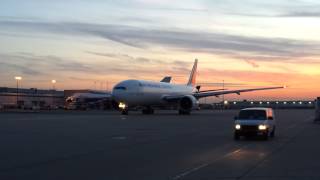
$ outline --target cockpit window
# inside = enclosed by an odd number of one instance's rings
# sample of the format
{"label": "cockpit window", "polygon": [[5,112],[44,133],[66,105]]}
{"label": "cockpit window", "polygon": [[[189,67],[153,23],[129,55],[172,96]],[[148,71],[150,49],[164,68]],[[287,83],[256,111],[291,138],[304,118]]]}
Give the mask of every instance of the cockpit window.
{"label": "cockpit window", "polygon": [[113,88],[116,90],[126,90],[126,87],[120,86]]}

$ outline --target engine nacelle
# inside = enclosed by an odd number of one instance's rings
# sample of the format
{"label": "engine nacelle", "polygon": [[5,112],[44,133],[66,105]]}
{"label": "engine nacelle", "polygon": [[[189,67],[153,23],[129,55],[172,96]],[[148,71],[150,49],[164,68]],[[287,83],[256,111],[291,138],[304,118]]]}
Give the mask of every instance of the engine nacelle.
{"label": "engine nacelle", "polygon": [[181,99],[179,103],[180,110],[182,110],[186,112],[190,112],[191,110],[196,109],[199,107],[199,103],[197,99],[193,96],[191,95],[187,95],[182,98]]}

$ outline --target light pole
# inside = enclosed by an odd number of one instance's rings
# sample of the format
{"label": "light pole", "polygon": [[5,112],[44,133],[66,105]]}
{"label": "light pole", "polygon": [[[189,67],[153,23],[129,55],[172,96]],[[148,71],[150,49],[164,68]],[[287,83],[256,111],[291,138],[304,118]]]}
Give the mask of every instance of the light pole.
{"label": "light pole", "polygon": [[18,103],[19,89],[19,81],[23,79],[22,78],[21,76],[17,76],[15,77],[16,83],[16,104],[18,108]]}
{"label": "light pole", "polygon": [[[225,108],[225,101],[224,94],[222,95],[223,109]],[[222,82],[222,89],[224,89],[225,88],[224,79]]]}
{"label": "light pole", "polygon": [[55,90],[55,85],[57,81],[53,79],[54,80],[51,80],[53,90]]}
{"label": "light pole", "polygon": [[55,85],[57,81],[53,79],[52,81],[51,79],[52,87],[52,106],[53,106],[55,102],[54,101],[54,97]]}

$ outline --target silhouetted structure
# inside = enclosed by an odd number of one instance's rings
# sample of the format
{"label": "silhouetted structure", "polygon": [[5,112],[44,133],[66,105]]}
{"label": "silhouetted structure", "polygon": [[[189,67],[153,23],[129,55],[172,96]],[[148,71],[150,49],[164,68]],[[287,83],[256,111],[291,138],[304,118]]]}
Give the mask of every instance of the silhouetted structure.
{"label": "silhouetted structure", "polygon": [[5,109],[15,108],[28,109],[51,109],[55,108],[62,107],[64,102],[64,92],[62,91],[50,90],[45,90],[33,88],[29,89],[21,89],[20,87],[18,94],[19,98],[17,102],[16,96],[17,98],[17,92],[16,88],[0,87],[0,106]]}

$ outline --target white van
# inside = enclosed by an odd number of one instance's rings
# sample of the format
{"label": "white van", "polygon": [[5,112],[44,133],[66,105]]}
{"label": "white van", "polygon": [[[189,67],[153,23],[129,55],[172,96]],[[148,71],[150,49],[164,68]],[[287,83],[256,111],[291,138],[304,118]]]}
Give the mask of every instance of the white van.
{"label": "white van", "polygon": [[239,140],[241,136],[258,135],[259,135],[263,136],[266,141],[269,137],[273,137],[275,136],[276,124],[276,119],[275,119],[273,110],[270,108],[262,108],[258,107],[260,108],[250,108],[242,109],[239,113],[239,115],[235,117],[234,132],[234,138],[235,140]]}

